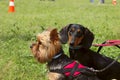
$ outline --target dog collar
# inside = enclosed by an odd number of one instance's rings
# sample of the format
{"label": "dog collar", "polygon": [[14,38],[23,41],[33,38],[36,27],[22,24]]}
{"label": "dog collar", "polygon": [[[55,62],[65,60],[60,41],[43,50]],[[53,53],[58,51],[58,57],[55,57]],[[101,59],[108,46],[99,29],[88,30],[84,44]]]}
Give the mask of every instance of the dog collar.
{"label": "dog collar", "polygon": [[80,49],[82,46],[83,45],[79,45],[74,47],[72,46],[68,47],[71,49]]}
{"label": "dog collar", "polygon": [[60,53],[54,56],[53,59],[56,59],[58,58],[62,55],[61,51]]}

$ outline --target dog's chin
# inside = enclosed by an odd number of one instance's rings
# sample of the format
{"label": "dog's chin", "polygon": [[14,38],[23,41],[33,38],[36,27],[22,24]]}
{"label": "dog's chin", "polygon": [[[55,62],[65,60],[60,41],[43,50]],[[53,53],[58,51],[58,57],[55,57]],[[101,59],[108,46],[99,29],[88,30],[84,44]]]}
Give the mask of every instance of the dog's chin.
{"label": "dog's chin", "polygon": [[32,44],[31,49],[33,55],[40,63],[41,61],[40,62],[40,57],[41,51],[39,49],[38,44]]}
{"label": "dog's chin", "polygon": [[33,54],[34,56],[37,60],[37,61],[41,63],[45,63],[47,61],[43,56],[39,56],[41,55],[41,52],[39,51],[37,51]]}
{"label": "dog's chin", "polygon": [[83,47],[81,43],[77,44],[76,46],[76,44],[72,45],[69,44],[70,48],[73,49],[78,49],[82,47]]}
{"label": "dog's chin", "polygon": [[38,62],[43,63],[49,62],[51,59],[52,58],[48,56],[50,55],[45,54],[47,55],[41,53],[44,53],[39,50],[38,51],[37,50],[35,54],[34,52],[34,57],[36,58]]}

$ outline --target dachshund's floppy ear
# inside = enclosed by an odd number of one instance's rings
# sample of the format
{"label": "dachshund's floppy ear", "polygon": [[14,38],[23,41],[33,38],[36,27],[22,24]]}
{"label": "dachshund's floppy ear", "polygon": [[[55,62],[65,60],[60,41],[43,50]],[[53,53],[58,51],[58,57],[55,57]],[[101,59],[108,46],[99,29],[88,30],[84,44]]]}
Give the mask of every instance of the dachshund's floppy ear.
{"label": "dachshund's floppy ear", "polygon": [[94,34],[87,28],[85,28],[84,39],[83,37],[82,43],[83,47],[88,49],[89,48],[90,48],[94,39]]}
{"label": "dachshund's floppy ear", "polygon": [[69,28],[70,28],[72,24],[70,24],[66,26],[61,29],[59,33],[60,35],[60,39],[62,44],[63,44],[67,43],[68,39],[68,34]]}

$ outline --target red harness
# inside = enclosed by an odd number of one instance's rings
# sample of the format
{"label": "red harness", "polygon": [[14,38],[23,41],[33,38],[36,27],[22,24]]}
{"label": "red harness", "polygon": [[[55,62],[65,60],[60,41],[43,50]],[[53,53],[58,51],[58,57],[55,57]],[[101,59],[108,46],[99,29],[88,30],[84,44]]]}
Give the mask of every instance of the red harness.
{"label": "red harness", "polygon": [[67,64],[66,67],[65,65],[63,70],[65,71],[63,71],[66,76],[71,76],[75,77],[81,74],[80,69],[85,68],[87,68],[81,64],[80,64],[75,61],[72,61],[74,62]]}

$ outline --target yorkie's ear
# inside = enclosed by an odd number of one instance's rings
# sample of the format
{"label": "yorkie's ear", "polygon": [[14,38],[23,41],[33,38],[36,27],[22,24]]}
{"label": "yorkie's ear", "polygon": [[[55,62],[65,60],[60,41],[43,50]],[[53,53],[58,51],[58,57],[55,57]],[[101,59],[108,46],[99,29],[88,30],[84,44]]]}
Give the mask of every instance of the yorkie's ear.
{"label": "yorkie's ear", "polygon": [[51,29],[50,35],[50,39],[51,41],[55,41],[59,40],[57,29],[56,28],[52,30]]}

